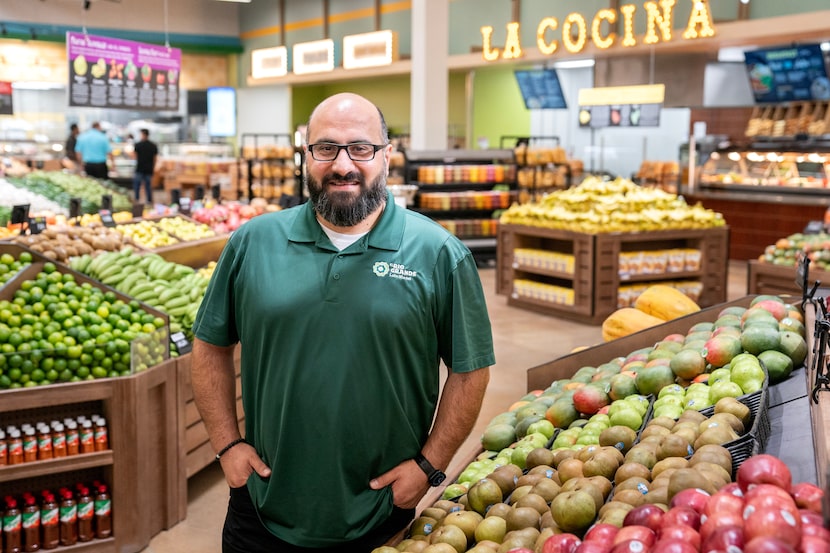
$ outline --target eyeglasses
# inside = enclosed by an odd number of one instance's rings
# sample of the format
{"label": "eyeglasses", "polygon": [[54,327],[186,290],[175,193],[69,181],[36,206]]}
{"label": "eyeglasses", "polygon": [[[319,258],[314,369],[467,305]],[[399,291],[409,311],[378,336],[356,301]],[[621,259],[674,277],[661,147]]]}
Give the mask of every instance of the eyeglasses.
{"label": "eyeglasses", "polygon": [[346,150],[347,154],[352,161],[364,162],[373,160],[377,151],[383,149],[386,145],[379,145],[368,143],[360,143],[342,144],[322,142],[322,143],[309,144],[308,148],[314,160],[323,162],[334,161],[342,150]]}

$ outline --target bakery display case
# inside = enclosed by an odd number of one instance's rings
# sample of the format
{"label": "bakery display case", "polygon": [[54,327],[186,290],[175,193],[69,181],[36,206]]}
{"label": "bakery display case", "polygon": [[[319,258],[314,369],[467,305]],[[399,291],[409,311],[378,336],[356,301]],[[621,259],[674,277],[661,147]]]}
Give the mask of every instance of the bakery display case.
{"label": "bakery display case", "polygon": [[727,190],[745,192],[773,192],[780,194],[816,193],[830,184],[830,139],[800,143],[794,142],[779,142],[757,143],[747,147],[735,147],[720,149],[712,152],[700,171],[699,185],[701,190]]}

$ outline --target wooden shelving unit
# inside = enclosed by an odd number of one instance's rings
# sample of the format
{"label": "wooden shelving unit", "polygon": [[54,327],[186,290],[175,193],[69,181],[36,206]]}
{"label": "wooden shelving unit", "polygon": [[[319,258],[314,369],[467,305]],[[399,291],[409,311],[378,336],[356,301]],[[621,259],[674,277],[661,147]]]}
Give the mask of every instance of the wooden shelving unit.
{"label": "wooden shelving unit", "polygon": [[[702,290],[698,303],[702,306],[708,306],[725,301],[727,290],[728,228],[675,230],[635,233],[588,234],[554,229],[506,224],[499,227],[497,269],[497,293],[509,296],[507,304],[592,324],[598,324],[618,307],[619,286],[630,282],[655,283],[679,280],[700,281]],[[625,276],[620,274],[619,261],[620,253],[628,251],[673,249],[671,248],[692,248],[700,251],[701,255],[699,270]],[[520,248],[539,249],[574,256],[574,274],[527,265],[516,261],[515,251]],[[515,285],[519,279],[573,289],[573,303],[568,305],[518,294]]]}

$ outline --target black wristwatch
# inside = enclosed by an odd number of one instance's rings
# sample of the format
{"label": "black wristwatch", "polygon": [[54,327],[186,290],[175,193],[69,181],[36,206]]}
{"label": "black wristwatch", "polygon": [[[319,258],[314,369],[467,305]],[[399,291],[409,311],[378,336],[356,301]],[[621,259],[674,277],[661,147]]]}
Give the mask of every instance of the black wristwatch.
{"label": "black wristwatch", "polygon": [[433,467],[431,463],[420,453],[418,453],[412,458],[426,475],[429,483],[432,487],[438,486],[443,483],[446,478],[445,473]]}

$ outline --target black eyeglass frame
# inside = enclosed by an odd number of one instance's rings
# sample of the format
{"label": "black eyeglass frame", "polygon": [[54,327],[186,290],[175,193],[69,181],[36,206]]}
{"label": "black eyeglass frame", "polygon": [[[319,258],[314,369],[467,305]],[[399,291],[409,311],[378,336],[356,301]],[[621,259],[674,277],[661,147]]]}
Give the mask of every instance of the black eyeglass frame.
{"label": "black eyeglass frame", "polygon": [[[331,162],[336,160],[342,150],[345,150],[347,155],[351,161],[358,162],[368,162],[374,160],[377,152],[387,146],[389,144],[374,144],[366,142],[358,142],[346,144],[341,144],[329,142],[318,142],[320,143],[309,144],[307,145],[310,154],[315,161],[324,162]],[[354,146],[372,146],[372,154],[370,158],[366,159],[357,159],[353,158],[348,148]],[[337,149],[336,153],[329,159],[320,159],[316,157],[314,149],[318,146],[323,146],[336,147]]]}

